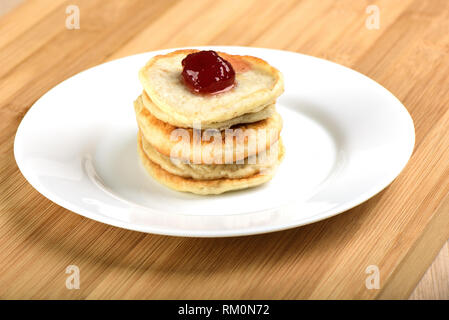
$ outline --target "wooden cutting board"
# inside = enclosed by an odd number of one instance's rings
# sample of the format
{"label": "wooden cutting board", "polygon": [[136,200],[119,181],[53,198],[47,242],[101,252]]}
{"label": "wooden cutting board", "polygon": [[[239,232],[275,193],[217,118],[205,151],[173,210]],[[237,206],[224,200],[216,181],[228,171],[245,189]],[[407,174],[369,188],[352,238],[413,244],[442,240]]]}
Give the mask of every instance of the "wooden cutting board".
{"label": "wooden cutting board", "polygon": [[[91,1],[65,1],[42,0],[26,2],[0,20],[0,142],[0,298],[367,298],[407,298],[449,235],[449,2],[445,0],[312,1],[273,0],[183,1]],[[119,229],[84,218],[62,208],[43,197],[28,184],[17,168],[13,154],[14,134],[24,114],[39,97],[61,81],[84,69],[109,60],[140,52],[173,47],[209,44],[258,46],[290,50],[328,59],[352,68],[378,81],[402,101],[413,117],[416,130],[416,147],[410,162],[398,178],[385,190],[367,202],[343,214],[321,222],[291,230],[256,236],[220,239],[195,239],[158,236]],[[77,5],[80,10],[80,29],[68,30],[66,26],[67,5]],[[66,267],[76,265],[80,271],[80,289],[66,289]],[[368,275],[365,271],[369,265],[378,266],[380,275],[380,289],[367,289],[365,283]],[[380,19],[376,28],[376,11]]]}

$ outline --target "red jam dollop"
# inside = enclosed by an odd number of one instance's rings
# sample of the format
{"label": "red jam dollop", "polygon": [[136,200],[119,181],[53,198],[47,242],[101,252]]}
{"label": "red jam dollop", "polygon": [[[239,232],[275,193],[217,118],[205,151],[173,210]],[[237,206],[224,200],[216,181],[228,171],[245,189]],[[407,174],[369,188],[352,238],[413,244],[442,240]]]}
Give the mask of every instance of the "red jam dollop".
{"label": "red jam dollop", "polygon": [[235,78],[235,72],[231,64],[220,56],[215,51],[209,50],[211,51],[200,51],[187,55],[182,61],[183,70],[182,73],[182,77],[185,85],[191,90],[196,93],[207,94],[214,94],[229,90],[234,86]]}

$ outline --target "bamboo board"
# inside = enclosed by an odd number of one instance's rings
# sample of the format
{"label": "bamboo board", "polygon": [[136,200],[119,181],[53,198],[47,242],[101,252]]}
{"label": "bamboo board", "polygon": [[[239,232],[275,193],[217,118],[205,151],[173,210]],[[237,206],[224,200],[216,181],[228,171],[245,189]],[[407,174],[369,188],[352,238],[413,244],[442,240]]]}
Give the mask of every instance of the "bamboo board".
{"label": "bamboo board", "polygon": [[[26,2],[0,19],[0,117],[0,298],[188,298],[293,298],[344,298],[363,299],[408,297],[449,235],[449,2],[445,0],[312,1],[271,0],[187,1],[74,1],[39,0]],[[416,130],[416,144],[413,156],[403,172],[388,188],[367,202],[339,216],[297,229],[257,236],[222,239],[192,239],[150,235],[116,228],[83,218],[56,205],[42,196],[27,183],[16,166],[12,150],[15,132],[24,114],[39,97],[58,83],[82,70],[103,62],[135,53],[166,48],[194,45],[238,45],[266,47],[295,51],[331,60],[363,73],[382,84],[402,101],[413,117]],[[80,8],[80,29],[68,30],[65,24],[67,6],[73,4]],[[66,289],[66,267],[74,264],[80,268],[80,290]],[[380,288],[369,290],[365,287],[366,267],[377,264],[380,271]],[[376,5],[379,10],[380,24],[378,29],[366,28],[367,5]]]}

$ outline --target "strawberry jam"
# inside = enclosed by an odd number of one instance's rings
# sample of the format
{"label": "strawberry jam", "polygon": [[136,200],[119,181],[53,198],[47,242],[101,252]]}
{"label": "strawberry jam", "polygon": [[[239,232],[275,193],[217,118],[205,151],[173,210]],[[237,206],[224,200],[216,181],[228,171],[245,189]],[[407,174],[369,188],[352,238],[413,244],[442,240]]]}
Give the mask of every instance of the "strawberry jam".
{"label": "strawberry jam", "polygon": [[182,77],[185,85],[191,90],[196,93],[207,94],[214,94],[228,90],[234,86],[235,78],[235,72],[231,64],[220,56],[214,51],[200,51],[187,55],[182,61],[183,70],[182,73]]}

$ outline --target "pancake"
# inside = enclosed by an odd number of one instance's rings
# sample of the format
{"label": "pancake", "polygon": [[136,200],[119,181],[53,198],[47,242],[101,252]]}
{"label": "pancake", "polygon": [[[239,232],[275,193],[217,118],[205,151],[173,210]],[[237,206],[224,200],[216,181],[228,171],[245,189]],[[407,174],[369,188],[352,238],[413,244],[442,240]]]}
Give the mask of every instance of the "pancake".
{"label": "pancake", "polygon": [[231,90],[213,95],[203,95],[192,93],[183,83],[181,79],[182,66],[181,61],[189,54],[199,50],[179,50],[163,55],[154,56],[139,72],[139,78],[148,96],[159,109],[168,115],[178,123],[189,124],[199,120],[205,126],[214,123],[226,121],[254,111],[261,107],[274,103],[276,99],[284,90],[283,78],[280,72],[266,62],[256,57],[232,55],[218,52],[219,55],[231,63],[236,73],[235,85]]}
{"label": "pancake", "polygon": [[[134,103],[137,122],[140,129],[146,140],[160,153],[168,157],[190,161],[196,164],[226,164],[242,161],[246,158],[264,151],[279,139],[279,135],[282,128],[282,119],[276,111],[270,118],[249,124],[241,124],[222,131],[211,129],[202,131],[175,127],[156,118],[143,106],[141,96]],[[195,140],[196,137],[203,140]]]}
{"label": "pancake", "polygon": [[278,163],[269,170],[265,171],[263,174],[259,173],[244,178],[232,179],[224,178],[226,179],[196,180],[175,175],[165,170],[160,166],[148,158],[143,149],[140,135],[138,135],[138,151],[142,164],[148,172],[154,179],[170,188],[178,191],[189,192],[202,195],[215,194],[220,194],[229,191],[249,188],[257,186],[267,182],[274,176],[277,165],[282,161],[283,155],[283,150],[279,154],[278,159]]}
{"label": "pancake", "polygon": [[[268,105],[261,106],[253,111],[231,119],[225,121],[208,123],[206,124],[202,123],[202,127],[205,129],[215,129],[222,130],[230,127],[237,124],[244,123],[251,123],[259,121],[268,118],[275,113],[275,104],[270,104]],[[143,105],[157,118],[162,121],[170,124],[174,126],[178,127],[193,128],[193,122],[188,123],[184,123],[171,116],[170,114],[164,112],[156,105],[150,99],[144,90],[141,96]]]}
{"label": "pancake", "polygon": [[157,164],[163,169],[174,175],[200,180],[207,180],[225,178],[233,179],[247,177],[258,173],[262,173],[277,164],[279,154],[284,148],[280,139],[267,150],[258,156],[255,155],[249,158],[246,158],[244,164],[194,164],[186,163],[177,159],[172,159],[160,153],[151,146],[151,144],[141,137],[141,133],[139,133],[143,150],[148,158],[153,162]]}

